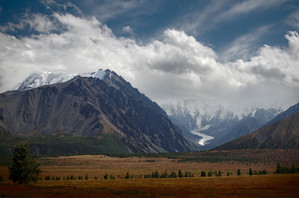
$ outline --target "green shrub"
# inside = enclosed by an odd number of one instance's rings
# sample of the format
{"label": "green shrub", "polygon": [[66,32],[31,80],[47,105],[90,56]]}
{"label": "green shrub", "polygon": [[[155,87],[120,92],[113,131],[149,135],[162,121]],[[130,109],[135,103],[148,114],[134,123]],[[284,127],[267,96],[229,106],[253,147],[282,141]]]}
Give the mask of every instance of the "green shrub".
{"label": "green shrub", "polygon": [[46,176],[45,179],[46,180],[51,180],[50,176]]}
{"label": "green shrub", "polygon": [[177,178],[177,174],[175,172],[171,172],[170,177],[171,178]]}
{"label": "green shrub", "polygon": [[108,175],[107,172],[104,176],[104,179],[108,179]]}

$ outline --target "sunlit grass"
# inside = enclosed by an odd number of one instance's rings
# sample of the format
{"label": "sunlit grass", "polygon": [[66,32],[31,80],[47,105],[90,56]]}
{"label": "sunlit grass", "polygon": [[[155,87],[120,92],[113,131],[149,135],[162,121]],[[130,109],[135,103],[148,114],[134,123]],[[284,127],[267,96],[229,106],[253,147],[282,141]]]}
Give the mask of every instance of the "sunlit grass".
{"label": "sunlit grass", "polygon": [[[177,159],[169,159],[165,157],[131,157],[123,158],[111,157],[100,155],[86,155],[84,156],[70,156],[41,158],[37,161],[41,164],[41,180],[34,184],[26,185],[13,184],[8,178],[9,173],[7,167],[0,167],[0,175],[4,177],[5,182],[0,182],[0,196],[11,197],[120,197],[274,197],[298,197],[299,191],[299,174],[288,174],[282,175],[273,173],[276,167],[276,163],[236,162],[219,162],[215,163],[192,161],[181,162]],[[177,174],[179,169],[183,172],[190,171],[195,177],[181,178],[144,178],[144,175],[157,171],[161,174],[165,171],[169,174],[174,170]],[[207,171],[216,171],[221,170],[222,176],[218,177],[214,174],[210,177],[201,177],[201,170]],[[248,173],[249,168],[259,171],[265,169],[270,173],[267,175],[257,175],[249,176]],[[104,174],[113,175],[116,179],[104,179]],[[125,179],[127,171],[133,177],[129,179]],[[67,180],[72,174],[76,180]],[[241,170],[241,176],[237,176],[237,169]],[[89,180],[84,180],[87,173]],[[48,175],[51,180],[44,180]],[[82,176],[82,180],[78,180],[78,176]],[[52,180],[57,177],[61,180]],[[230,172],[228,177],[226,172]],[[296,167],[298,162],[295,162]]]}
{"label": "sunlit grass", "polygon": [[296,197],[299,192],[299,174],[293,174],[289,175],[268,175],[250,176],[246,175],[242,176],[223,177],[201,178],[151,179],[124,179],[106,180],[102,179],[96,180],[92,179],[79,181],[78,180],[58,181],[40,181],[34,185],[16,185],[10,184],[0,185],[0,192],[5,195],[13,197],[16,197],[22,193],[23,197],[28,197],[38,195],[44,195],[45,197],[58,196],[85,196],[87,195],[93,197],[99,196],[114,197],[153,197],[157,196],[168,197],[274,197]]}

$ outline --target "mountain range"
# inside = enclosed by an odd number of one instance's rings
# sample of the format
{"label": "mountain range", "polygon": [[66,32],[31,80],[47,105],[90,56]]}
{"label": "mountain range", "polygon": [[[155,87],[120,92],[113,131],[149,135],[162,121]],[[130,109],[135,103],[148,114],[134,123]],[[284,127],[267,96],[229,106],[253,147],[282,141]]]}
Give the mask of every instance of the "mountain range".
{"label": "mountain range", "polygon": [[130,152],[136,153],[141,152],[182,152],[191,151],[192,145],[182,134],[180,130],[169,119],[165,112],[154,102],[142,94],[129,83],[112,71],[108,70],[99,70],[98,72],[81,75],[60,75],[45,73],[41,75],[33,74],[20,84],[17,90],[7,92],[0,94],[0,126],[15,135],[24,137],[42,135],[46,135],[65,134],[75,136],[82,136],[99,138],[103,138],[108,135],[113,137],[120,144],[119,146]]}
{"label": "mountain range", "polygon": [[[113,71],[100,69],[96,72],[77,74],[69,74],[45,72],[32,74],[11,91],[0,94],[0,137],[6,142],[0,142],[0,148],[1,152],[11,146],[19,138],[30,143],[35,155],[60,154],[105,153],[120,153],[129,152],[133,153],[184,152],[193,150],[223,149],[259,148],[284,148],[298,145],[296,137],[298,127],[293,120],[298,121],[295,114],[299,111],[299,104],[293,106],[283,112],[281,108],[273,108],[267,109],[257,108],[236,113],[220,105],[214,107],[206,104],[200,104],[191,100],[175,104],[167,104],[160,106],[141,93]],[[264,137],[274,137],[276,143],[270,142]],[[286,139],[288,136],[296,139],[295,143]],[[283,136],[279,136],[280,131],[287,131]],[[287,143],[277,143],[279,139]],[[286,129],[289,125],[291,130]]]}
{"label": "mountain range", "polygon": [[299,103],[288,109],[277,116],[263,127],[249,134],[222,145],[215,149],[223,150],[246,149],[278,149],[295,148],[299,148]]}
{"label": "mountain range", "polygon": [[163,105],[162,107],[167,113],[169,117],[173,122],[175,124],[180,127],[184,134],[192,140],[194,144],[199,144],[199,149],[210,149],[247,134],[263,126],[271,120],[283,110],[280,108],[274,108],[266,109],[256,108],[249,111],[244,111],[242,114],[233,112],[220,105],[215,107],[209,106],[205,104],[198,105],[195,101],[184,101],[183,103],[179,103],[175,105]]}

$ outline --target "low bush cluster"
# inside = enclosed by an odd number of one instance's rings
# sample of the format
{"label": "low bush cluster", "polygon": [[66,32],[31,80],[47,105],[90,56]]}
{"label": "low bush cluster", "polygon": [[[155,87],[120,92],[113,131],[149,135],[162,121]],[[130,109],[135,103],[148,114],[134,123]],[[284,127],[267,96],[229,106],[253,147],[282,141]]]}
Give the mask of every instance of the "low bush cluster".
{"label": "low bush cluster", "polygon": [[[45,179],[46,181],[53,180],[74,180],[78,179],[79,180],[83,180],[83,177],[82,176],[78,176],[77,178],[73,175],[65,177],[56,176],[58,177],[53,176],[52,179],[50,176],[46,176]],[[88,180],[88,176],[86,173],[85,180]],[[96,179],[97,179],[97,177],[93,178]],[[42,180],[42,178],[39,179]]]}
{"label": "low bush cluster", "polygon": [[162,173],[161,174],[157,171],[153,172],[150,174],[148,174],[144,175],[144,178],[175,178],[180,177],[178,178],[187,177],[194,177],[194,173],[193,175],[190,171],[185,171],[185,173],[184,173],[179,169],[178,173],[177,173],[174,171],[173,171],[169,174],[166,170]]}
{"label": "low bush cluster", "polygon": [[299,172],[299,168],[296,168],[294,164],[289,168],[284,166],[280,166],[282,165],[279,163],[278,163],[276,168],[276,172],[274,173],[283,174],[291,173],[295,173]]}

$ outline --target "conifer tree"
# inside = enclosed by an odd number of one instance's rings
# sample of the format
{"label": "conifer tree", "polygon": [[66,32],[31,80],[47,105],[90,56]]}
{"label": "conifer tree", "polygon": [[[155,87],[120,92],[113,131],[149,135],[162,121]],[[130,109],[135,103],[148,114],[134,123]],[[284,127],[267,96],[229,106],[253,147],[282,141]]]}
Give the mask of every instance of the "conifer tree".
{"label": "conifer tree", "polygon": [[129,171],[128,173],[127,171],[125,178],[126,179],[130,179]]}
{"label": "conifer tree", "polygon": [[177,178],[177,176],[176,172],[171,172],[170,177],[171,178]]}
{"label": "conifer tree", "polygon": [[250,167],[249,171],[249,175],[253,175],[253,171]]}
{"label": "conifer tree", "polygon": [[280,163],[277,164],[276,173],[281,173],[282,171]]}
{"label": "conifer tree", "polygon": [[104,179],[108,179],[108,175],[107,172],[104,176]]}
{"label": "conifer tree", "polygon": [[241,172],[239,168],[237,171],[237,174],[238,176],[241,175]]}
{"label": "conifer tree", "polygon": [[221,176],[222,174],[221,170],[219,170],[217,176]]}
{"label": "conifer tree", "polygon": [[297,172],[296,168],[294,164],[293,163],[290,169],[290,173],[296,173]]}
{"label": "conifer tree", "polygon": [[183,174],[180,168],[178,172],[178,177],[182,178],[183,176]]}
{"label": "conifer tree", "polygon": [[10,173],[9,177],[13,182],[24,183],[26,184],[32,182],[30,181],[37,182],[38,176],[40,172],[39,166],[34,159],[32,159],[29,153],[29,150],[28,145],[22,144],[20,144],[15,148],[12,160],[12,166],[8,168]]}

